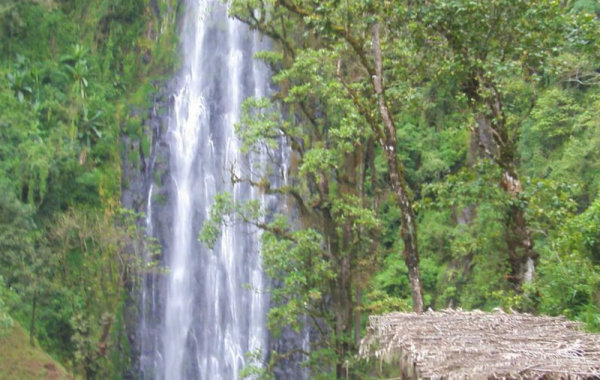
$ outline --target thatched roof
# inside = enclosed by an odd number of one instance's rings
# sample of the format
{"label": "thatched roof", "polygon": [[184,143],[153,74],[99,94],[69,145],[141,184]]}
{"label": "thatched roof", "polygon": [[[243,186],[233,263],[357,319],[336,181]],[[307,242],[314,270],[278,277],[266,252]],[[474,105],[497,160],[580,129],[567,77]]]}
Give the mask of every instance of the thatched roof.
{"label": "thatched roof", "polygon": [[374,356],[386,361],[395,360],[400,362],[404,375],[416,379],[446,380],[469,379],[600,379],[600,335],[589,334],[581,331],[578,323],[567,320],[563,317],[541,317],[517,313],[507,314],[499,310],[491,314],[479,311],[445,310],[440,312],[430,311],[420,315],[409,313],[396,313],[370,317],[367,335],[362,342],[359,354],[364,358]]}

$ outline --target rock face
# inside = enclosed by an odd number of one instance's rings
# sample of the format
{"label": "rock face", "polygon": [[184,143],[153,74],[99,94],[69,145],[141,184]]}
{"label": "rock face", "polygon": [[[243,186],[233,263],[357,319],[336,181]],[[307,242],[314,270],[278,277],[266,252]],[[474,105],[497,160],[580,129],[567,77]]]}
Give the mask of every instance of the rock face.
{"label": "rock face", "polygon": [[[143,112],[132,110],[133,114],[140,120],[142,135],[131,136],[124,132],[121,137],[122,149],[122,207],[135,211],[140,216],[139,227],[144,230],[147,237],[155,236],[159,237],[168,235],[172,217],[166,205],[169,194],[170,175],[169,170],[169,147],[165,139],[168,130],[169,118],[169,110],[172,106],[172,82],[154,82],[155,91],[152,95],[152,107]],[[160,269],[152,269],[138,274],[138,278],[132,279],[129,285],[129,295],[124,312],[124,318],[128,334],[132,367],[123,376],[127,379],[141,379],[140,360],[142,356],[142,342],[146,340],[157,341],[158,337],[154,330],[145,328],[144,324],[159,325],[161,319],[158,293],[150,299],[146,298],[155,292],[144,290],[153,287],[160,287]],[[161,248],[154,257],[147,254],[142,259],[147,263],[152,260],[162,262]],[[158,239],[155,245],[160,246],[168,244],[168,241]],[[149,238],[145,245],[150,252],[148,244],[153,242]]]}
{"label": "rock face", "polygon": [[[138,117],[141,123],[142,136],[131,136],[126,133],[122,134],[121,141],[123,145],[122,184],[122,203],[124,207],[139,212],[146,212],[150,187],[156,181],[161,182],[169,178],[168,172],[169,152],[168,146],[164,140],[164,136],[167,132],[169,109],[172,103],[171,96],[172,91],[170,83],[155,82],[156,93],[152,94],[152,107],[144,112],[132,109],[132,114]],[[150,145],[149,154],[143,147],[145,139]],[[160,192],[156,192],[152,196],[159,196]]]}

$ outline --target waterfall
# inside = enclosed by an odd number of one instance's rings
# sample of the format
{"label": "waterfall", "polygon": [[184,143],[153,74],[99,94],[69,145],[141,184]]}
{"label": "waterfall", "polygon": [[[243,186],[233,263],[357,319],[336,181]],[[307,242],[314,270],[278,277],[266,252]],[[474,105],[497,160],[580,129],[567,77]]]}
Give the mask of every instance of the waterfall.
{"label": "waterfall", "polygon": [[240,173],[251,164],[250,160],[263,160],[262,156],[245,157],[240,152],[240,143],[234,132],[234,124],[239,121],[242,101],[249,96],[267,95],[268,69],[253,59],[254,52],[264,49],[261,39],[240,22],[227,17],[227,6],[218,0],[187,0],[181,38],[183,53],[183,67],[176,81],[169,121],[168,132],[163,138],[169,147],[169,177],[162,185],[168,198],[163,207],[161,228],[152,224],[161,217],[152,200],[152,193],[160,191],[151,185],[147,209],[147,230],[162,243],[165,273],[146,275],[142,285],[140,376],[146,380],[235,380],[246,363],[246,353],[255,350],[268,351],[268,334],[266,328],[266,314],[269,304],[268,295],[250,289],[264,289],[268,283],[262,270],[259,252],[259,233],[249,226],[239,225],[224,228],[220,239],[212,251],[197,241],[198,232],[209,211],[215,195],[223,191],[231,192],[235,200],[260,199],[266,207],[273,201],[245,184],[231,185],[231,170]]}

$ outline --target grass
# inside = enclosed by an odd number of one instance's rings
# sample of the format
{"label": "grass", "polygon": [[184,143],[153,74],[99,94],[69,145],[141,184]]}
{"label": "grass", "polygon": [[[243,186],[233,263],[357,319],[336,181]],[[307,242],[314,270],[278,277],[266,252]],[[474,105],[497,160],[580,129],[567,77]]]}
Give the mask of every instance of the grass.
{"label": "grass", "polygon": [[47,354],[40,347],[31,347],[29,344],[29,335],[16,323],[12,330],[0,339],[0,379],[5,380],[71,380],[72,378],[62,366]]}

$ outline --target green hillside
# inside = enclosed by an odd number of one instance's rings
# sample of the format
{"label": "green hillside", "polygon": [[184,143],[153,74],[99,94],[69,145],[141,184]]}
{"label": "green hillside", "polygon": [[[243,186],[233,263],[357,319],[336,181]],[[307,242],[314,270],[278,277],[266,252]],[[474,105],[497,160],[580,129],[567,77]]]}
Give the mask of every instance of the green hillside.
{"label": "green hillside", "polygon": [[0,379],[5,380],[54,380],[73,379],[62,366],[41,349],[37,347],[33,347],[29,345],[29,337],[23,329],[16,323],[11,332],[0,338]]}

